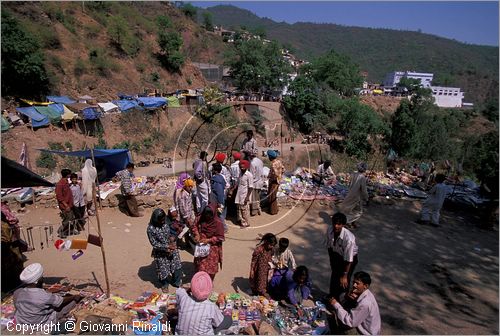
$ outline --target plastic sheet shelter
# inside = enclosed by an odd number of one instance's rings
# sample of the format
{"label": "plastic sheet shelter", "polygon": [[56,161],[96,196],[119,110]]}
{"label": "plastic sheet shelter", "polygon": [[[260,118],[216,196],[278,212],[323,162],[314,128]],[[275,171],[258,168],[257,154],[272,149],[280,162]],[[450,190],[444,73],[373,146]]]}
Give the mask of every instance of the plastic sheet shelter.
{"label": "plastic sheet shelter", "polygon": [[81,115],[83,119],[88,120],[95,120],[100,118],[102,114],[100,110],[100,107],[96,105],[91,105],[83,103],[75,103],[73,104],[68,104],[67,107],[71,110]]}
{"label": "plastic sheet shelter", "polygon": [[29,118],[32,126],[34,128],[45,126],[49,125],[49,118],[46,116],[41,114],[33,107],[20,107],[15,109],[22,114]]}
{"label": "plastic sheet shelter", "polygon": [[[94,149],[93,152],[96,163],[96,168],[100,177],[100,181],[104,180],[104,178],[109,179],[113,177],[119,171],[125,169],[125,167],[131,160],[129,149]],[[92,159],[92,155],[91,150],[73,151],[71,152],[40,149],[40,151],[54,154],[78,157],[82,157],[86,159]],[[105,169],[105,174],[99,174],[104,171]]]}
{"label": "plastic sheet shelter", "polygon": [[2,116],[1,119],[1,131],[3,132],[9,130],[10,126],[10,124],[7,120],[7,119]]}
{"label": "plastic sheet shelter", "polygon": [[1,160],[1,188],[17,188],[24,187],[47,186],[52,187],[55,185],[41,177],[27,168],[23,166],[12,160],[2,157]]}
{"label": "plastic sheet shelter", "polygon": [[48,101],[60,104],[70,104],[77,103],[75,102],[77,101],[73,100],[67,96],[48,96],[46,97]]}
{"label": "plastic sheet shelter", "polygon": [[166,99],[162,97],[138,97],[137,100],[144,108],[149,109],[155,109],[160,108],[165,105],[167,105],[167,99]]}
{"label": "plastic sheet shelter", "polygon": [[113,103],[118,106],[121,112],[128,112],[134,109],[138,109],[141,110],[143,109],[136,100],[133,100],[124,99],[120,100],[114,100]]}
{"label": "plastic sheet shelter", "polygon": [[168,104],[167,102],[168,107],[180,107],[180,103],[178,98],[174,96],[167,97]]}
{"label": "plastic sheet shelter", "polygon": [[35,109],[41,114],[47,116],[51,123],[58,123],[60,120],[61,122],[61,114],[63,113],[60,113],[56,110],[49,107],[51,106],[35,106]]}

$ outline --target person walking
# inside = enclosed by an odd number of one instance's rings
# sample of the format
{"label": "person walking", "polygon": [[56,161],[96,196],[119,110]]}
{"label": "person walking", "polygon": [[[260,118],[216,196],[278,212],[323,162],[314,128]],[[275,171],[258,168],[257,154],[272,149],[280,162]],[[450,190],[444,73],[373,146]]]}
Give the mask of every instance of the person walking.
{"label": "person walking", "polygon": [[82,180],[82,188],[86,204],[87,213],[90,215],[95,215],[95,206],[93,203],[93,192],[95,192],[95,183],[97,176],[97,171],[95,167],[93,167],[91,159],[87,159],[81,172]]}
{"label": "person walking", "polygon": [[366,163],[362,162],[357,165],[357,172],[351,175],[351,180],[348,193],[343,202],[339,206],[339,211],[345,214],[347,218],[347,223],[353,223],[357,221],[361,216],[363,212],[363,202],[368,202],[367,180],[364,174],[367,168]]}
{"label": "person walking", "polygon": [[272,215],[278,214],[279,210],[277,199],[277,194],[280,182],[282,178],[285,168],[281,161],[277,157],[278,155],[276,151],[272,150],[268,150],[267,154],[271,163],[271,168],[269,174],[268,198],[269,206],[269,213]]}
{"label": "person walking", "polygon": [[248,217],[249,209],[249,200],[252,193],[253,185],[253,177],[249,170],[250,162],[246,160],[240,160],[240,168],[241,174],[239,179],[238,186],[235,199],[235,203],[237,206],[237,219],[241,226],[241,228],[245,228],[250,226]]}
{"label": "person walking", "polygon": [[253,216],[257,215],[261,215],[260,196],[261,190],[263,186],[263,167],[264,169],[263,161],[253,154],[250,154],[251,161],[250,162],[250,171],[253,177],[253,187],[251,196],[250,201],[250,215]]}
{"label": "person walking", "polygon": [[199,156],[200,157],[193,162],[194,177],[196,184],[196,213],[199,214],[205,207],[208,204],[210,191],[209,182],[210,180],[208,172],[206,159],[208,154],[206,151],[202,151]]}

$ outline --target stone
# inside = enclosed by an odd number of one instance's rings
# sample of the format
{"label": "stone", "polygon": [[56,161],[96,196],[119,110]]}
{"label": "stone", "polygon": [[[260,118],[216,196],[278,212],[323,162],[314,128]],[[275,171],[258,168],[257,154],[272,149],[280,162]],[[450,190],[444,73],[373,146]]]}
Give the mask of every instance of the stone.
{"label": "stone", "polygon": [[119,201],[116,196],[117,195],[109,197],[109,201],[108,199],[109,205],[111,207],[117,207],[119,205]]}

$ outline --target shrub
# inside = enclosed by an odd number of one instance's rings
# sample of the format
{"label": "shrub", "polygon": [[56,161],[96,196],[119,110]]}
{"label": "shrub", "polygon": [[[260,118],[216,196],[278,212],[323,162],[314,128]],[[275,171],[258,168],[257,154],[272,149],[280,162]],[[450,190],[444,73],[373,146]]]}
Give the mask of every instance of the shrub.
{"label": "shrub", "polygon": [[68,142],[65,142],[64,146],[70,151],[71,151],[73,147],[71,142],[67,141]]}
{"label": "shrub", "polygon": [[158,28],[161,30],[172,28],[172,23],[169,17],[162,15],[158,16],[157,16],[156,20]]}
{"label": "shrub", "polygon": [[91,24],[89,25],[84,26],[84,30],[85,28],[87,38],[92,39],[96,38],[98,36],[102,29],[102,27],[98,25]]}
{"label": "shrub", "polygon": [[158,82],[160,78],[160,75],[156,72],[154,72],[150,74],[151,81],[156,82]]}
{"label": "shrub", "polygon": [[98,137],[98,141],[95,147],[95,149],[107,149],[108,147],[106,142],[102,136],[103,135],[99,135]]}
{"label": "shrub", "polygon": [[184,3],[186,4],[182,4],[180,8],[184,15],[190,18],[191,19],[195,19],[196,17],[197,12],[197,8],[191,4],[189,3]]}
{"label": "shrub", "polygon": [[89,61],[97,71],[99,75],[104,76],[109,76],[111,71],[115,71],[119,70],[119,66],[108,57],[103,49],[92,49],[89,54]]}
{"label": "shrub", "polygon": [[138,70],[141,74],[142,73],[145,71],[146,67],[146,65],[142,63],[140,63],[136,64],[136,66],[137,72]]}
{"label": "shrub", "polygon": [[87,72],[87,68],[85,63],[86,62],[79,58],[78,57],[75,63],[74,70],[74,72],[75,76],[79,77],[80,76]]}
{"label": "shrub", "polygon": [[130,147],[130,142],[127,140],[126,139],[125,141],[118,143],[113,146],[113,149],[129,149]]}
{"label": "shrub", "polygon": [[64,151],[65,149],[62,143],[60,142],[48,142],[48,146],[50,150],[55,150]]}
{"label": "shrub", "polygon": [[38,158],[37,157],[36,163],[37,167],[50,169],[52,170],[56,168],[57,163],[54,157],[51,153],[42,152]]}
{"label": "shrub", "polygon": [[114,46],[131,56],[136,56],[140,48],[140,42],[138,38],[130,31],[129,26],[127,22],[123,17],[119,16],[112,16],[109,20],[108,33]]}
{"label": "shrub", "polygon": [[64,68],[63,67],[63,63],[59,57],[55,55],[49,55],[48,57],[48,61],[50,65],[63,74],[65,74]]}

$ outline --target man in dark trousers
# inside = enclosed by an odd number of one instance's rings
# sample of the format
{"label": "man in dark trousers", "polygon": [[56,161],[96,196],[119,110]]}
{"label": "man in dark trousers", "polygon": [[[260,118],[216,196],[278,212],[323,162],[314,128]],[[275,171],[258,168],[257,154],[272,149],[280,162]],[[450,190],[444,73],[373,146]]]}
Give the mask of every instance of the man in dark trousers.
{"label": "man in dark trousers", "polygon": [[68,169],[62,169],[61,173],[62,177],[57,183],[55,189],[56,197],[60,211],[60,215],[62,219],[62,224],[58,230],[58,234],[60,238],[65,238],[69,235],[78,234],[78,232],[74,232],[71,227],[74,221],[73,206],[73,198],[68,179],[72,172]]}
{"label": "man in dark trousers", "polygon": [[138,205],[135,195],[133,192],[133,180],[134,176],[133,172],[135,167],[133,163],[128,163],[125,169],[118,172],[116,174],[117,179],[121,181],[121,185],[120,189],[124,200],[124,204],[128,213],[132,217],[141,217],[144,215],[139,212]]}

